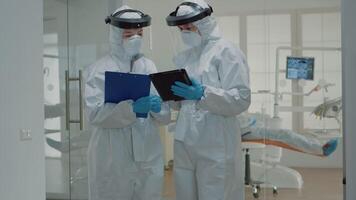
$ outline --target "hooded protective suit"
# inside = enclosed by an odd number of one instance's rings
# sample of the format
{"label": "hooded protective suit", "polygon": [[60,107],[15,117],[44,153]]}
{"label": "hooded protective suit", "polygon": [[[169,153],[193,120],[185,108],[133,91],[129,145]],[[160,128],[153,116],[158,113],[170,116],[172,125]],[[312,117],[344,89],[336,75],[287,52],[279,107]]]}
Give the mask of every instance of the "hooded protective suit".
{"label": "hooded protective suit", "polygon": [[[89,200],[156,200],[161,198],[161,193],[163,177],[163,163],[161,142],[159,135],[158,122],[167,123],[170,121],[170,114],[168,106],[163,104],[160,112],[156,113],[150,112],[147,119],[137,119],[133,110],[132,101],[130,100],[118,103],[119,104],[104,103],[104,95],[105,71],[124,72],[130,72],[140,74],[148,74],[157,72],[154,62],[142,56],[131,56],[124,48],[122,36],[123,30],[114,26],[110,26],[110,37],[111,53],[86,69],[85,99],[86,109],[88,118],[93,128],[88,150],[89,192]],[[120,17],[125,18],[141,18],[137,13],[125,13]],[[126,5],[115,11],[117,12],[124,9],[130,9]],[[150,93],[155,93],[154,87]]]}
{"label": "hooded protective suit", "polygon": [[[241,146],[241,132],[236,116],[247,110],[250,104],[249,69],[243,54],[237,47],[221,38],[216,22],[213,17],[209,16],[192,23],[199,29],[201,40],[198,45],[180,53],[175,57],[174,62],[178,68],[185,68],[190,76],[198,81],[205,89],[202,97],[199,101],[189,100],[182,101],[179,105],[172,105],[180,110],[176,125],[174,155],[175,161],[174,166],[177,200],[244,200],[244,186],[242,165],[243,161]],[[191,12],[192,8],[188,6],[181,6],[176,15],[185,15]],[[201,0],[185,1],[199,4],[202,8],[208,8],[208,4]]]}

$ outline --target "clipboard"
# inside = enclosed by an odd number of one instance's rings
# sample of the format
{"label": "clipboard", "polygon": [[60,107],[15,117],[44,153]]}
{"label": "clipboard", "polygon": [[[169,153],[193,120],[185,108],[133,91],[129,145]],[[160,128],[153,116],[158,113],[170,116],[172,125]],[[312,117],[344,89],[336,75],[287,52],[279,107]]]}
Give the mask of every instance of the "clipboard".
{"label": "clipboard", "polygon": [[[135,101],[142,97],[149,96],[151,83],[149,75],[134,74],[128,73],[112,72],[108,71],[105,74],[105,103],[114,103],[116,104],[126,100],[131,100]],[[136,116],[142,118],[147,118],[147,114],[141,114],[137,113]]]}
{"label": "clipboard", "polygon": [[192,83],[185,69],[177,69],[179,70],[175,70],[157,73],[151,74],[149,75],[153,84],[161,97],[163,101],[169,101],[171,100],[175,101],[179,101],[184,100],[184,98],[174,95],[172,91],[171,90],[171,86],[177,81],[184,83],[188,85],[192,85]]}

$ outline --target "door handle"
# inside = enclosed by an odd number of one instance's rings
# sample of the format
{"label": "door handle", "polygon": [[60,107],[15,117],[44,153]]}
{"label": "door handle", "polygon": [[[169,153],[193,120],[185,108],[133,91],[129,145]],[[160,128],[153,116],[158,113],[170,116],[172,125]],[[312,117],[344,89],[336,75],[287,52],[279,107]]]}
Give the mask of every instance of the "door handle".
{"label": "door handle", "polygon": [[[77,77],[70,77],[69,72],[67,69],[65,72],[65,84],[66,108],[66,130],[69,130],[70,128],[70,124],[74,123],[75,124],[80,124],[80,130],[83,130],[84,126],[83,107],[83,94],[82,83],[83,79],[82,74],[82,70],[79,70],[79,76]],[[70,119],[70,83],[73,82],[78,82],[79,86],[79,120],[74,120]]]}

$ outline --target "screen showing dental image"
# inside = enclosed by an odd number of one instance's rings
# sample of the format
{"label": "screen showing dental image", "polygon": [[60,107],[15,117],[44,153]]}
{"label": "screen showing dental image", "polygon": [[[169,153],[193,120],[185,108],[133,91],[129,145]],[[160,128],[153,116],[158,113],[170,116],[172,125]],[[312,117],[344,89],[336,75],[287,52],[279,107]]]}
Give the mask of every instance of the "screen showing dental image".
{"label": "screen showing dental image", "polygon": [[287,57],[287,79],[296,79],[313,80],[314,78],[314,58],[296,57]]}

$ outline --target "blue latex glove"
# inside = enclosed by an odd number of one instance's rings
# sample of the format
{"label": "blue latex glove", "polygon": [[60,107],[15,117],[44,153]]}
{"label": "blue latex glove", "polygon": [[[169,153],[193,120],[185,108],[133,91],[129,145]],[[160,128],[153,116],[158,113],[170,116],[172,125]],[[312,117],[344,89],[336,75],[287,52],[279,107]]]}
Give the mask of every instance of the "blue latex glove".
{"label": "blue latex glove", "polygon": [[323,152],[324,156],[328,156],[334,152],[336,150],[338,141],[337,139],[333,139],[329,141],[323,146]]}
{"label": "blue latex glove", "polygon": [[151,95],[153,96],[149,96],[143,97],[137,100],[133,103],[133,112],[142,114],[146,114],[151,111],[157,113],[161,111],[161,105],[162,101],[161,98],[155,95]]}
{"label": "blue latex glove", "polygon": [[162,99],[158,96],[154,95],[155,96],[151,96],[150,102],[151,100],[151,111],[155,113],[159,113],[161,110]]}
{"label": "blue latex glove", "polygon": [[133,112],[142,114],[146,114],[150,111],[151,107],[150,102],[150,98],[151,97],[148,96],[140,98],[133,103]]}
{"label": "blue latex glove", "polygon": [[174,94],[175,95],[183,98],[187,100],[200,100],[204,94],[204,87],[199,83],[196,80],[192,79],[192,84],[191,86],[183,83],[181,82],[175,82],[175,86],[174,84],[171,88],[171,90]]}

